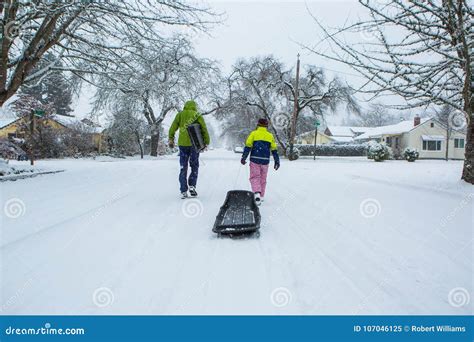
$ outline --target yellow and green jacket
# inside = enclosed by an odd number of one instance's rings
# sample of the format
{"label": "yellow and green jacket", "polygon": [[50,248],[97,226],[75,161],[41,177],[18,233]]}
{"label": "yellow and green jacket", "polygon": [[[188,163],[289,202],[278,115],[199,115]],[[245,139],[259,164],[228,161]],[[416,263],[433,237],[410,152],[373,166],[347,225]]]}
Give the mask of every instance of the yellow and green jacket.
{"label": "yellow and green jacket", "polygon": [[191,140],[187,130],[187,126],[194,123],[199,123],[201,127],[202,134],[205,145],[209,145],[210,141],[209,134],[204,120],[201,114],[197,110],[197,104],[193,101],[187,101],[184,106],[183,111],[179,112],[176,116],[169,130],[169,140],[174,140],[176,131],[179,129],[178,146],[192,146]]}
{"label": "yellow and green jacket", "polygon": [[245,160],[250,153],[250,161],[257,164],[261,164],[265,165],[269,164],[270,160],[270,154],[272,154],[275,162],[275,164],[279,164],[279,156],[277,150],[277,145],[273,136],[267,129],[266,127],[257,127],[257,129],[251,132],[246,141],[246,145],[241,159]]}

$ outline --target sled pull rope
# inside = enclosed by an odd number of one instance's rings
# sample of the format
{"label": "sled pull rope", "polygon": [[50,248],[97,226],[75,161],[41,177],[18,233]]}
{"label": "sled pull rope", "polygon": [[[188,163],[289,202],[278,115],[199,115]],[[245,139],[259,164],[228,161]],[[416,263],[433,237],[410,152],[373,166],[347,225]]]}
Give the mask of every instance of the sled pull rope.
{"label": "sled pull rope", "polygon": [[241,170],[244,166],[243,165],[239,165],[238,172],[236,178],[234,182],[233,188],[236,189],[237,183],[238,182],[241,171]]}

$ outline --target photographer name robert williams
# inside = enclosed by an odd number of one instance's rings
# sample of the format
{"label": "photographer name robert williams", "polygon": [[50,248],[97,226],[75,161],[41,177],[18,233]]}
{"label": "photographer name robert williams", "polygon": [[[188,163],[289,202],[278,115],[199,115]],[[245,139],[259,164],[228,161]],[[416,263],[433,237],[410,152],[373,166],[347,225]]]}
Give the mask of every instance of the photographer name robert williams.
{"label": "photographer name robert williams", "polygon": [[422,326],[424,325],[414,326],[415,325],[408,327],[410,328],[409,332],[466,332],[466,327],[464,326],[455,326],[445,325],[439,326],[441,325],[435,326]]}
{"label": "photographer name robert williams", "polygon": [[354,332],[358,333],[362,332],[375,333],[400,333],[404,332],[419,333],[465,333],[467,330],[465,326],[438,325],[434,326],[416,325],[362,325],[362,326],[356,324],[353,328]]}

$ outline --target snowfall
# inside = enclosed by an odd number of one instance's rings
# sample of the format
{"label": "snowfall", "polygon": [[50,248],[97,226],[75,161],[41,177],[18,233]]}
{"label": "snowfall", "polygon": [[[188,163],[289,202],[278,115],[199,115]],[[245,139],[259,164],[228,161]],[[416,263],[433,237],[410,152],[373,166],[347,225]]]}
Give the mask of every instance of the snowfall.
{"label": "snowfall", "polygon": [[[472,314],[473,303],[473,209],[474,187],[461,181],[462,162],[433,160],[376,162],[362,158],[330,158],[283,160],[280,170],[269,172],[266,198],[260,209],[262,220],[260,235],[243,238],[217,237],[211,229],[228,190],[249,189],[248,166],[240,165],[238,154],[223,149],[202,153],[197,199],[180,200],[178,182],[179,163],[177,157],[115,159],[111,158],[50,160],[36,162],[42,170],[66,170],[62,172],[1,183],[1,314],[271,314],[346,314],[351,315],[374,314]],[[12,162],[18,167],[28,162]]]}

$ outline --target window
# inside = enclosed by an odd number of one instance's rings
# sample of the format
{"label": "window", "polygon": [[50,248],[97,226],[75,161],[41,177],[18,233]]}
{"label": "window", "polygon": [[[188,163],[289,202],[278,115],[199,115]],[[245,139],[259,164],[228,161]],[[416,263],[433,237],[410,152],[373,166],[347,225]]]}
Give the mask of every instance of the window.
{"label": "window", "polygon": [[399,148],[399,137],[396,137],[395,140],[395,148]]}
{"label": "window", "polygon": [[430,151],[441,151],[441,141],[430,140],[428,141],[424,140],[423,143],[423,150]]}
{"label": "window", "polygon": [[385,140],[387,145],[391,146],[392,144],[392,137],[386,137],[386,139]]}
{"label": "window", "polygon": [[430,123],[430,127],[433,128],[434,128],[434,123],[432,123],[434,122]]}
{"label": "window", "polygon": [[464,138],[455,138],[454,141],[454,147],[457,148],[463,148],[465,147],[465,143]]}

